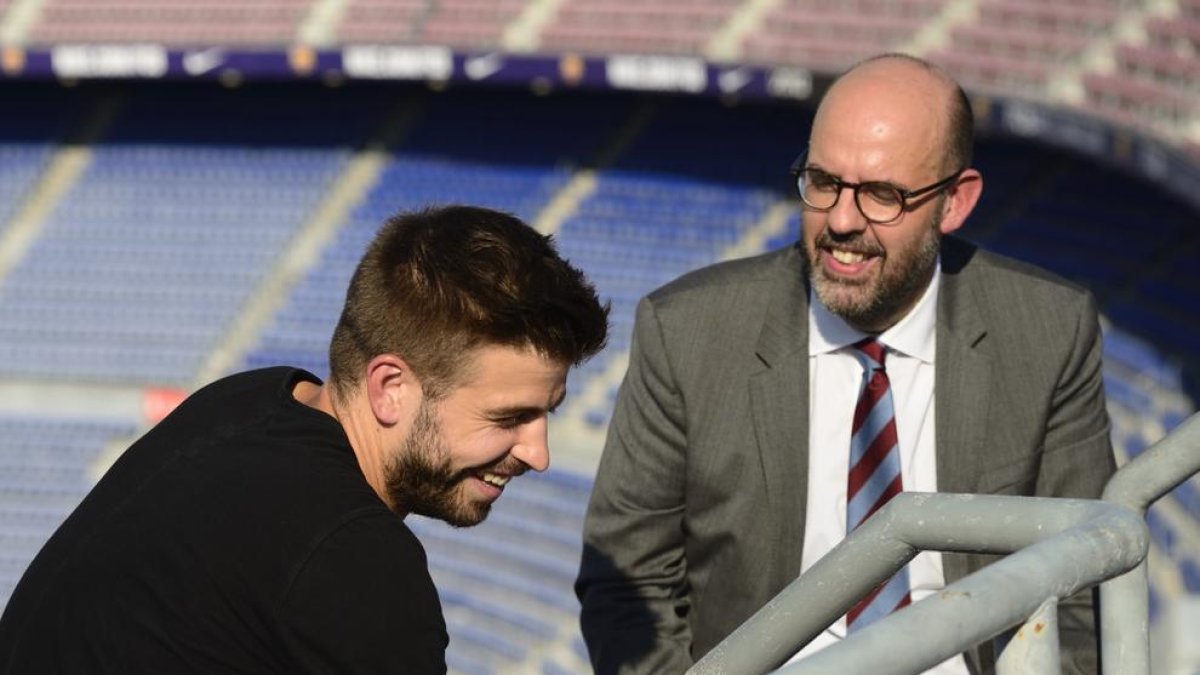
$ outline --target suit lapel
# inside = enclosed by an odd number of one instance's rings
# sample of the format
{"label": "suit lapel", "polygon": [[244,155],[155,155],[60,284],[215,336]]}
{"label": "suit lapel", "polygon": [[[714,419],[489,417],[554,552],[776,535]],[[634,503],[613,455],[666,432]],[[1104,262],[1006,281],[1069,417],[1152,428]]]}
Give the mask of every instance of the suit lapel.
{"label": "suit lapel", "polygon": [[770,568],[776,576],[768,581],[775,591],[799,575],[804,535],[804,517],[807,495],[808,455],[808,299],[800,254],[793,248],[780,262],[756,350],[761,366],[749,379],[750,397],[768,510],[764,517],[771,520],[779,545],[772,548],[776,559]]}
{"label": "suit lapel", "polygon": [[935,420],[937,481],[939,492],[971,493],[976,491],[978,460],[986,436],[992,363],[985,349],[986,325],[980,313],[970,280],[961,273],[975,251],[974,247],[952,237],[945,237],[942,252],[942,284],[939,294],[936,361],[936,416]]}

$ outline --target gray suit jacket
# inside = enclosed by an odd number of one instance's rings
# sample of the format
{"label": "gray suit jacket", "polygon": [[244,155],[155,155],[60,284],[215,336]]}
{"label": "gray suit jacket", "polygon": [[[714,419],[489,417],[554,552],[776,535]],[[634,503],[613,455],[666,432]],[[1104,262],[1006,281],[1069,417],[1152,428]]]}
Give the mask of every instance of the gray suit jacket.
{"label": "gray suit jacket", "polygon": [[[680,673],[719,642],[799,574],[805,522],[808,456],[808,294],[799,250],[792,248],[698,270],[652,293],[639,305],[629,368],[614,411],[585,526],[583,562],[576,589],[582,604],[582,628],[597,673]],[[1089,293],[1034,267],[985,252],[961,240],[944,237],[938,313],[936,365],[936,461],[939,491],[1096,498],[1114,469],[1101,376],[1101,345],[1096,308]],[[1066,672],[1097,672],[1090,592],[1062,604],[1060,622]],[[946,581],[953,582],[987,563],[985,557],[945,554]],[[968,664],[978,673],[992,670],[990,644],[968,652]]]}

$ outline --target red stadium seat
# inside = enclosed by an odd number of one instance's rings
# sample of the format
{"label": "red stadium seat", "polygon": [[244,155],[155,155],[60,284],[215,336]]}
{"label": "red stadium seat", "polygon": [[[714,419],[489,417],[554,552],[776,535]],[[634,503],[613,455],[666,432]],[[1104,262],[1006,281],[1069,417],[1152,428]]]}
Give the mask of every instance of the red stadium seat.
{"label": "red stadium seat", "polygon": [[978,54],[965,51],[943,51],[928,56],[932,61],[944,67],[967,87],[1027,94],[1045,87],[1051,65],[1039,60],[1028,60],[996,55]]}
{"label": "red stadium seat", "polygon": [[273,45],[290,43],[309,8],[309,3],[299,0],[262,0],[258,2],[235,2],[231,0],[214,0],[200,4],[177,0],[52,0],[42,8],[41,20],[32,31],[29,41],[38,45],[59,42],[151,42],[167,44],[250,44]]}
{"label": "red stadium seat", "polygon": [[1037,30],[990,27],[976,24],[955,28],[952,33],[952,43],[956,51],[1032,60],[1047,59],[1061,59],[1078,54],[1088,43],[1088,37],[1079,34]]}
{"label": "red stadium seat", "polygon": [[1120,11],[1115,3],[1078,3],[1074,4],[1046,3],[1033,0],[984,0],[979,7],[979,21],[981,25],[1047,31],[1062,31],[1098,35],[1108,30]]}

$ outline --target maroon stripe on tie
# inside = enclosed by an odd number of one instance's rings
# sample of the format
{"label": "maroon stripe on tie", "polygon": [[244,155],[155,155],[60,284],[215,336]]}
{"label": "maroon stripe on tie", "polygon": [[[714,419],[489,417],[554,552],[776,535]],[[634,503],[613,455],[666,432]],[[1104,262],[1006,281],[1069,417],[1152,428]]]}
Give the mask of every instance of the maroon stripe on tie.
{"label": "maroon stripe on tie", "polygon": [[892,418],[871,444],[855,466],[851,467],[848,478],[848,499],[852,499],[883,461],[886,456],[897,445],[897,434],[894,420]]}
{"label": "maroon stripe on tie", "polygon": [[902,492],[902,476],[896,476],[894,480],[889,484],[880,497],[863,518],[863,522],[870,517],[881,508],[896,495]]}
{"label": "maroon stripe on tie", "polygon": [[847,612],[846,617],[847,623],[854,623],[862,612],[870,605],[877,595],[879,595],[890,580],[890,578],[875,587],[869,594],[860,600]]}
{"label": "maroon stripe on tie", "polygon": [[887,376],[882,371],[875,371],[872,376],[857,403],[855,410],[852,427],[852,435],[857,433],[871,412],[882,397],[888,388]]}

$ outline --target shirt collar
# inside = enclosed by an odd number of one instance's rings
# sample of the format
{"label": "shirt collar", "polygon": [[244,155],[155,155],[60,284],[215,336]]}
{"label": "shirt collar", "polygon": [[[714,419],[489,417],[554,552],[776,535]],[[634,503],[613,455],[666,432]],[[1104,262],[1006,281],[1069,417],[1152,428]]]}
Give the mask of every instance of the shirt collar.
{"label": "shirt collar", "polygon": [[[936,350],[936,312],[941,276],[939,259],[932,278],[921,298],[911,311],[896,324],[879,335],[878,339],[890,349],[930,364],[934,363]],[[813,356],[836,351],[859,341],[869,335],[849,325],[845,320],[828,310],[814,292],[810,291],[809,316],[809,355]]]}

